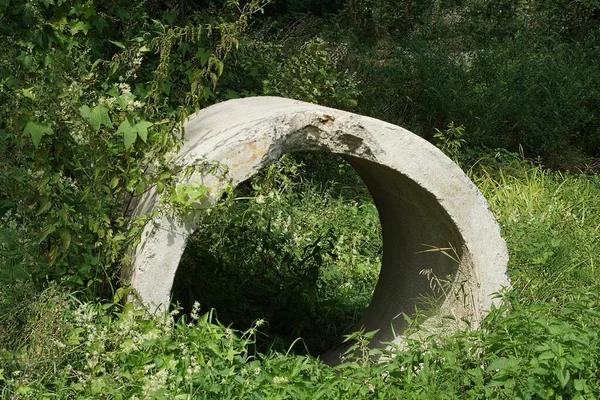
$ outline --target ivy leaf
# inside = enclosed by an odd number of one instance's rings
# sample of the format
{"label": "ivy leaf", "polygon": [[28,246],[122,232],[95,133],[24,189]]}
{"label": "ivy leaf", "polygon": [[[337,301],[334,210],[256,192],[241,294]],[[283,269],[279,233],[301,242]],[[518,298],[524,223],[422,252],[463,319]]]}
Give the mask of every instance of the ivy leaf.
{"label": "ivy leaf", "polygon": [[107,127],[112,127],[112,122],[109,116],[107,108],[102,106],[96,106],[92,111],[92,124],[96,124],[96,130],[98,130],[100,125],[103,125]]}
{"label": "ivy leaf", "polygon": [[145,142],[147,141],[148,128],[153,125],[150,121],[143,120],[138,123],[135,126],[136,129],[140,138]]}
{"label": "ivy leaf", "polygon": [[85,119],[89,121],[89,119],[91,115],[91,110],[87,105],[83,105],[78,109],[79,111],[81,116]]}
{"label": "ivy leaf", "polygon": [[45,124],[40,124],[33,121],[29,121],[26,125],[23,132],[26,134],[28,133],[31,134],[32,140],[34,145],[37,149],[44,134],[50,135],[53,134],[53,131],[49,125]]}
{"label": "ivy leaf", "polygon": [[132,117],[127,117],[121,124],[116,133],[123,133],[125,147],[127,151],[134,145],[138,136],[139,136],[142,141],[146,142],[148,134],[148,128],[154,124],[145,120],[135,123]]}
{"label": "ivy leaf", "polygon": [[68,25],[70,29],[70,32],[72,36],[76,35],[79,32],[83,32],[86,36],[91,26],[91,25],[85,22],[76,20],[72,20]]}
{"label": "ivy leaf", "polygon": [[33,86],[29,88],[20,90],[25,97],[30,99],[35,100],[35,95]]}
{"label": "ivy leaf", "polygon": [[112,122],[108,114],[108,108],[101,106],[97,106],[91,109],[86,105],[84,105],[79,108],[80,115],[90,123],[96,132],[98,132],[101,125],[108,126],[106,127],[112,126]]}
{"label": "ivy leaf", "polygon": [[121,123],[116,133],[123,133],[125,149],[128,150],[132,147],[136,140],[138,135],[138,132],[135,126],[133,125],[130,116]]}
{"label": "ivy leaf", "polygon": [[204,67],[207,63],[209,58],[210,58],[211,54],[210,52],[203,48],[198,48],[197,53],[196,51],[195,57],[200,60],[200,65]]}
{"label": "ivy leaf", "polygon": [[101,18],[95,18],[93,22],[92,23],[100,33],[109,25],[104,17],[99,17]]}

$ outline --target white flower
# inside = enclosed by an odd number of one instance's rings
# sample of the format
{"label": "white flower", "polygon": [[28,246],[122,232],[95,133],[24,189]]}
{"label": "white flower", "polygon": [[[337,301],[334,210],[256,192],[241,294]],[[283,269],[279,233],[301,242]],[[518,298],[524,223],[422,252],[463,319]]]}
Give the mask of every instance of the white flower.
{"label": "white flower", "polygon": [[147,375],[149,371],[155,367],[155,364],[153,363],[149,364],[148,364],[144,366],[145,375],[146,373]]}
{"label": "white flower", "polygon": [[131,93],[131,88],[129,84],[122,82],[120,83],[118,83],[117,86],[120,90],[122,94],[127,94]]}
{"label": "white flower", "polygon": [[168,379],[169,375],[167,370],[162,369],[153,375],[149,377],[144,378],[143,391],[145,397],[150,397],[156,391],[165,387]]}
{"label": "white flower", "polygon": [[195,301],[193,305],[192,310],[190,315],[193,320],[198,320],[199,316],[200,304],[199,302]]}
{"label": "white flower", "polygon": [[273,378],[273,383],[276,385],[284,384],[289,382],[289,379],[286,377],[281,377],[277,376]]}

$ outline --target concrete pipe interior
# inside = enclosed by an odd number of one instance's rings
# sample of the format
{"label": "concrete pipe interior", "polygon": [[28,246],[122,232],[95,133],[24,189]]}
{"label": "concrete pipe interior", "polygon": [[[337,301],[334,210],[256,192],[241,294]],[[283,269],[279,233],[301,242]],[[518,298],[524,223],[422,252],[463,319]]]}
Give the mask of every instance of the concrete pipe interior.
{"label": "concrete pipe interior", "polygon": [[249,180],[239,185],[222,205],[204,218],[200,226],[189,238],[175,277],[172,292],[172,302],[181,306],[181,315],[188,315],[198,301],[201,313],[212,311],[220,323],[243,332],[253,327],[258,320],[263,320],[252,349],[263,352],[273,349],[284,352],[319,355],[342,344],[344,336],[351,333],[370,302],[380,271],[383,248],[379,215],[367,187],[348,162],[331,153],[310,151],[290,154],[262,170]]}
{"label": "concrete pipe interior", "polygon": [[[402,128],[371,118],[288,99],[264,97],[228,101],[203,110],[186,122],[186,142],[175,161],[185,166],[200,158],[225,164],[228,168],[227,179],[204,173],[194,174],[184,181],[189,184],[202,184],[212,188],[210,194],[216,202],[222,187],[229,183],[236,185],[248,179],[265,166],[289,152],[312,150],[325,150],[339,155],[350,163],[368,187],[379,212],[383,235],[383,263],[372,301],[357,324],[367,331],[379,329],[373,344],[401,340],[404,329],[404,318],[395,318],[402,313],[413,315],[419,297],[439,295],[432,288],[431,277],[450,279],[436,313],[427,318],[423,326],[434,331],[451,331],[458,328],[456,321],[463,319],[476,326],[492,303],[492,294],[509,285],[507,274],[507,250],[496,223],[482,195],[459,167],[428,142]],[[139,301],[151,307],[165,307],[169,303],[173,280],[188,237],[196,229],[192,218],[177,219],[158,216],[145,227],[131,267],[122,274],[137,291]],[[154,193],[147,193],[138,203],[135,213],[144,214],[156,207],[158,199]],[[455,258],[438,251],[423,251],[436,248],[453,248]],[[443,317],[452,314],[454,321]],[[330,357],[337,357],[336,349]]]}

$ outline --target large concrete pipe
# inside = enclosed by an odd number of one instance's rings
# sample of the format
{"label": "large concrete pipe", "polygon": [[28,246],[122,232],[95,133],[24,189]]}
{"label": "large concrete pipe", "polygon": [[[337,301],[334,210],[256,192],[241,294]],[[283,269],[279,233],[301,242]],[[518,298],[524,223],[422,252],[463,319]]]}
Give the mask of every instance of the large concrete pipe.
{"label": "large concrete pipe", "polygon": [[[359,323],[368,331],[379,329],[375,342],[397,340],[405,328],[403,318],[396,318],[400,313],[413,314],[420,297],[439,294],[431,284],[433,277],[449,279],[436,313],[428,318],[425,325],[433,329],[453,330],[455,325],[442,316],[453,315],[458,320],[469,320],[475,327],[492,304],[492,294],[509,285],[507,274],[507,248],[486,201],[476,187],[456,164],[430,143],[402,128],[376,119],[294,100],[272,97],[256,97],[228,101],[209,107],[190,117],[185,124],[185,144],[174,161],[182,165],[187,165],[202,157],[228,166],[228,181],[198,172],[187,178],[186,182],[210,186],[214,202],[220,194],[218,189],[229,183],[235,185],[249,178],[285,153],[307,150],[324,150],[340,155],[352,165],[367,185],[377,207],[382,227],[384,249],[382,267],[372,300]],[[174,277],[186,245],[186,240],[196,228],[193,218],[176,219],[162,216],[146,224],[131,267],[123,274],[136,290],[142,303],[153,307],[168,306]],[[156,193],[150,191],[140,199],[135,214],[143,214],[156,207],[158,200]],[[450,257],[439,251],[424,251],[436,248],[453,248],[456,256]]]}

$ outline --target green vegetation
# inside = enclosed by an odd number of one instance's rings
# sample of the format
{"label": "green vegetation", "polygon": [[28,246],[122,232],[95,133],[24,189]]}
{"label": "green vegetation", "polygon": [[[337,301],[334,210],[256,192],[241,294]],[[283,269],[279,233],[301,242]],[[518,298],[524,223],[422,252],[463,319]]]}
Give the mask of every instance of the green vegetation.
{"label": "green vegetation", "polygon": [[353,187],[345,187],[330,180],[318,186],[314,180],[306,180],[307,170],[318,170],[314,155],[304,154],[305,164],[299,164],[287,155],[281,161],[266,168],[261,175],[252,180],[251,187],[238,189],[232,204],[207,218],[200,229],[190,238],[175,280],[174,297],[189,312],[197,300],[203,313],[215,308],[220,323],[243,331],[259,319],[267,320],[256,343],[261,351],[274,344],[283,353],[301,336],[304,342],[297,341],[293,349],[317,355],[340,344],[343,335],[350,332],[370,301],[379,273],[381,250],[380,226],[377,211],[365,191],[352,198],[347,198],[364,186],[349,165],[333,156],[319,155],[320,169],[326,166],[338,171],[328,173],[329,180],[339,174],[340,180],[352,180]]}
{"label": "green vegetation", "polygon": [[[599,399],[600,395],[600,178],[597,158],[600,154],[600,7],[596,1],[479,1],[287,0],[144,2],[64,0],[0,0],[0,355],[0,397],[8,399],[75,398],[79,399],[296,398],[521,398]],[[511,287],[478,329],[467,329],[446,337],[425,333],[400,348],[368,349],[370,332],[351,332],[371,296],[378,274],[382,249],[377,211],[359,178],[347,164],[333,156],[316,153],[288,155],[227,195],[223,202],[200,216],[202,225],[189,242],[174,288],[174,305],[166,314],[152,316],[123,304],[118,271],[130,261],[127,249],[134,244],[147,217],[132,220],[127,209],[136,196],[155,185],[174,212],[184,211],[189,198],[203,193],[175,191],[174,178],[180,171],[170,162],[181,141],[180,122],[188,115],[215,102],[252,95],[280,95],[350,110],[402,125],[431,140],[464,168],[486,197],[501,226],[510,254]],[[314,357],[345,339],[353,346],[342,363],[332,369]],[[413,330],[420,329],[421,311],[407,317]]]}

